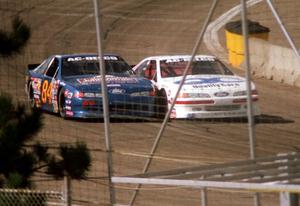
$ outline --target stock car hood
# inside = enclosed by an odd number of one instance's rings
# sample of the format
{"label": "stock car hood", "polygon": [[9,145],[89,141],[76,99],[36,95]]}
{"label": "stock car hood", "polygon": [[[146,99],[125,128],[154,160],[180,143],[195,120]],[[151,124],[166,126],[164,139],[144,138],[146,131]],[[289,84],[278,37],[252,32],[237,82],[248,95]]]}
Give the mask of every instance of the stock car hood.
{"label": "stock car hood", "polygon": [[[113,92],[118,93],[126,93],[138,91],[147,91],[152,88],[152,86],[151,82],[144,78],[138,77],[127,77],[120,76],[106,75],[106,81],[108,89],[111,92],[114,88]],[[75,88],[80,91],[99,91],[99,88],[101,88],[101,76],[84,76],[80,77],[70,77],[63,80],[69,85]]]}
{"label": "stock car hood", "polygon": [[[237,76],[231,75],[188,75],[183,86],[181,91],[196,92],[203,92],[210,93],[218,91],[233,91],[239,91],[246,90],[246,85],[245,78]],[[176,77],[172,78],[167,78],[163,79],[163,82],[162,87],[168,88],[171,91],[177,90],[180,84],[182,77]],[[254,84],[252,84],[252,87],[254,87]]]}

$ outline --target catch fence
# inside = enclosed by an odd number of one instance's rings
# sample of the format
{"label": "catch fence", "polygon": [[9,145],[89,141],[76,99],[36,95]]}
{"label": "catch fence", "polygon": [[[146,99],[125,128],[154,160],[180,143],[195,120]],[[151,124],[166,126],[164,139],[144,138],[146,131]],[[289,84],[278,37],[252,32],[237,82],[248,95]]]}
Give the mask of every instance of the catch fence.
{"label": "catch fence", "polygon": [[[111,150],[106,149],[104,120],[82,120],[64,119],[52,113],[44,113],[43,127],[35,139],[53,149],[54,154],[59,144],[72,144],[78,141],[86,142],[92,156],[92,166],[87,178],[81,181],[72,181],[72,195],[73,205],[111,205],[107,164],[107,153],[112,154],[112,168],[113,176],[128,176],[142,173],[146,160],[153,158],[149,171],[153,172],[197,166],[214,165],[229,162],[246,160],[250,158],[248,127],[248,118],[194,119],[168,120],[156,152],[152,155],[151,150],[163,121],[110,119],[109,129],[112,146]],[[156,55],[183,54],[191,54],[197,37],[207,17],[212,1],[176,0],[171,1],[165,0],[154,1],[144,0],[119,0],[113,1],[106,0],[101,1],[100,10],[103,32],[103,48],[105,52],[119,53],[130,65],[135,65],[143,58]],[[28,104],[28,98],[24,90],[27,64],[40,63],[47,57],[54,54],[85,53],[97,53],[97,39],[93,0],[75,0],[71,2],[66,0],[47,1],[43,0],[0,0],[0,30],[11,31],[11,21],[17,15],[31,27],[31,38],[22,52],[8,58],[0,56],[0,91],[8,93],[12,96],[14,101]],[[253,69],[251,78],[257,86],[261,115],[255,118],[255,128],[254,133],[256,137],[255,150],[258,158],[285,153],[299,151],[299,126],[300,122],[299,103],[299,89],[296,84],[292,84],[286,79],[292,79],[297,83],[298,68],[289,44],[266,1],[256,0],[248,9],[248,18],[271,29],[267,41],[250,43],[250,50],[258,56],[250,56],[250,62]],[[228,50],[226,46],[225,26],[227,22],[240,20],[240,0],[220,0],[213,15],[197,53],[216,55],[231,69],[240,76],[246,76],[243,66],[237,67],[230,65]],[[186,205],[200,205],[202,200],[199,190],[181,186],[156,186],[142,185],[134,205]],[[274,0],[273,3],[296,46],[300,46],[299,17],[300,2],[296,0]],[[208,205],[253,205],[253,193],[248,191],[216,189],[208,189],[206,194],[208,198]],[[114,185],[117,204],[125,205],[129,203],[136,188],[130,184]],[[35,178],[35,189],[42,190],[61,191],[65,182],[41,177],[37,174]],[[278,204],[280,198],[276,192],[260,194],[261,205],[265,206]],[[48,197],[38,196],[44,193],[32,193],[35,200],[31,204],[53,197],[53,202],[61,200],[62,196],[59,192]],[[4,192],[9,200],[15,200],[14,192]],[[281,79],[282,74],[278,72],[283,70],[286,77]],[[278,71],[275,75],[272,71]]]}
{"label": "catch fence", "polygon": [[41,191],[25,189],[0,189],[0,205],[11,206],[46,206],[55,205],[60,206],[65,205],[65,201],[62,192],[48,191]]}

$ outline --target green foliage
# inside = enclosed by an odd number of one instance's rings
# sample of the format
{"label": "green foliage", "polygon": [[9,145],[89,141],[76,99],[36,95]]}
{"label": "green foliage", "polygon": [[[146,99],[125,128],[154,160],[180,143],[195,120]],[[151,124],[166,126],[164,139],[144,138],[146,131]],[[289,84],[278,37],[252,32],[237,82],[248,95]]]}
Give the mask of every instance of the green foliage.
{"label": "green foliage", "polygon": [[0,97],[0,167],[0,172],[2,179],[1,183],[6,185],[6,187],[21,188],[30,186],[29,178],[33,175],[35,166],[42,157],[32,151],[26,149],[24,146],[27,142],[32,141],[34,136],[42,127],[42,113],[34,109],[30,112],[25,112],[25,106],[20,104],[16,108],[13,104],[10,96],[3,94]]}
{"label": "green foliage", "polygon": [[47,147],[38,142],[34,143],[30,148],[26,146],[28,142],[33,142],[34,137],[42,127],[42,113],[38,110],[34,109],[29,112],[25,112],[25,106],[20,104],[16,107],[13,105],[11,97],[7,95],[0,95],[0,187],[17,188],[25,188],[31,186],[30,177],[37,171],[46,168],[47,173],[52,175],[56,178],[62,178],[66,175],[73,179],[84,179],[91,165],[91,159],[89,151],[86,144],[78,142],[74,145],[61,144],[57,156],[49,153]]}
{"label": "green foliage", "polygon": [[21,183],[22,185],[23,179],[22,175],[21,175],[17,173],[10,173],[8,176],[6,186],[9,188],[16,188],[20,187]]}
{"label": "green foliage", "polygon": [[12,24],[12,31],[10,32],[0,30],[0,46],[1,44],[0,51],[0,55],[6,56],[10,56],[16,53],[20,53],[21,51],[27,43],[29,39],[31,34],[30,29],[26,24],[24,24],[22,20],[21,20],[18,16],[13,19]]}
{"label": "green foliage", "polygon": [[13,104],[11,104],[11,100],[12,101],[10,97],[6,95],[1,95],[0,98],[0,126],[5,124],[9,119],[14,108],[13,109]]}
{"label": "green foliage", "polygon": [[[84,179],[91,165],[91,157],[86,145],[82,143],[78,143],[74,146],[64,145],[60,145],[59,152],[59,157],[49,153],[47,147],[38,142],[33,144],[35,135],[39,132],[43,125],[42,113],[37,108],[27,112],[24,104],[20,104],[15,107],[10,96],[0,92],[0,188],[32,188],[30,179],[36,171],[46,172],[52,175],[56,178],[61,178],[65,176],[74,179]],[[0,29],[0,57],[7,58],[15,54],[20,53],[29,40],[31,34],[30,29],[18,16],[12,22],[12,31],[8,32]],[[0,205],[13,206],[17,205],[22,206],[33,205],[30,203],[35,202],[39,205],[46,205],[45,194],[38,194],[34,197],[27,193],[15,195],[15,191],[2,191],[0,194]],[[31,146],[27,145],[31,142]]]}
{"label": "green foliage", "polygon": [[78,179],[78,180],[86,178],[86,174],[89,169],[91,165],[91,159],[90,154],[85,144],[77,142],[75,146],[65,145],[64,144],[60,145],[59,153],[61,158],[59,159],[54,157],[53,156],[49,162],[48,173],[54,175],[54,177],[58,178],[62,178],[67,175],[73,179]]}
{"label": "green foliage", "polygon": [[37,160],[40,162],[48,162],[48,161],[50,157],[49,153],[48,152],[48,147],[45,146],[40,144],[38,141],[33,147],[33,152],[36,156]]}

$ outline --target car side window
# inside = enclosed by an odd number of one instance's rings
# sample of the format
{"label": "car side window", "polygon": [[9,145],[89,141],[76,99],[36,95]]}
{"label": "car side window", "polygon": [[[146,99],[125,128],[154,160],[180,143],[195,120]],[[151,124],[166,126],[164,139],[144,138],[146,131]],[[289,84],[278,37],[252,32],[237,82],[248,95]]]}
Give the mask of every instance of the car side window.
{"label": "car side window", "polygon": [[156,61],[154,60],[150,60],[152,61],[144,61],[136,70],[136,74],[140,76],[142,76],[151,80],[155,80],[156,82]]}
{"label": "car side window", "polygon": [[44,74],[48,67],[49,63],[51,59],[52,58],[49,58],[45,60],[35,69],[35,72],[40,74]]}
{"label": "car side window", "polygon": [[45,75],[50,77],[54,77],[58,68],[58,59],[56,58],[54,58],[50,64],[47,71],[46,71]]}
{"label": "car side window", "polygon": [[135,73],[139,76],[145,77],[143,76],[145,76],[144,71],[149,61],[144,61],[143,63],[139,65],[135,71]]}
{"label": "car side window", "polygon": [[155,60],[151,60],[147,66],[145,70],[145,77],[151,80],[155,80],[156,82],[156,62]]}

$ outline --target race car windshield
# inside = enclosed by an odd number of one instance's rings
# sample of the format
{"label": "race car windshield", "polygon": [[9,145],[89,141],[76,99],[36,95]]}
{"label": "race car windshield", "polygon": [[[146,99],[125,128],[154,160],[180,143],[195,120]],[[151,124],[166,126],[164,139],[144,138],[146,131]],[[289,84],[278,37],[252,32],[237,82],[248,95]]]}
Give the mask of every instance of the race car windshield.
{"label": "race car windshield", "polygon": [[[100,75],[99,62],[96,60],[90,61],[92,60],[71,61],[66,60],[68,59],[64,59],[62,62],[62,69],[61,73],[62,77],[76,76],[81,75]],[[128,75],[132,74],[131,68],[125,61],[119,60],[105,60],[105,64],[106,74],[111,75],[126,76],[130,76]]]}
{"label": "race car windshield", "polygon": [[[187,75],[233,75],[233,73],[223,64],[220,61],[216,60],[212,61],[208,60],[209,61],[200,60],[202,61],[194,61],[192,64],[191,68],[189,68]],[[160,62],[161,74],[162,78],[174,77],[178,76],[182,76],[186,67],[188,63],[188,61],[169,61],[165,60]]]}

